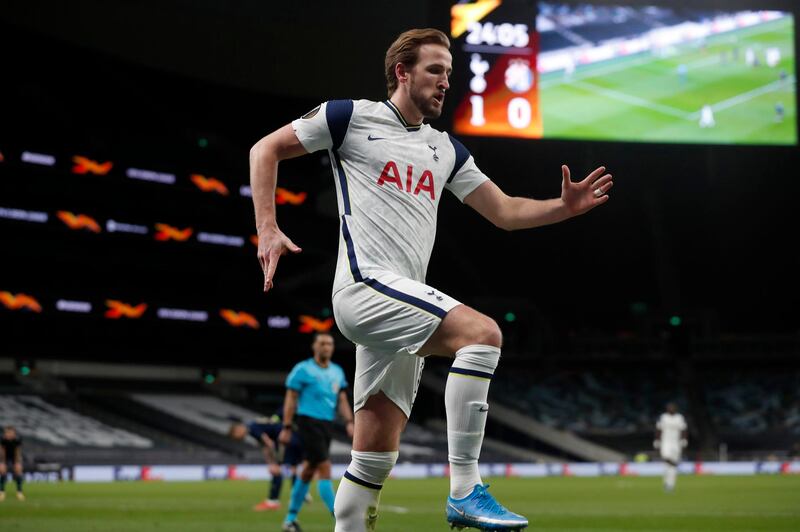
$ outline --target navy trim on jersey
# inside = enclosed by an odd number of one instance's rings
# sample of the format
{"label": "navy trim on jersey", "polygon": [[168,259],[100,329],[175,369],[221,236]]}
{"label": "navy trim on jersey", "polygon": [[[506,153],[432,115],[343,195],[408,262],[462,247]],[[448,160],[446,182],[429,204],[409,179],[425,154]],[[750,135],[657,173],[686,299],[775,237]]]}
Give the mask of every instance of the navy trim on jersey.
{"label": "navy trim on jersey", "polygon": [[383,485],[375,484],[371,483],[363,480],[351,474],[347,471],[345,471],[343,477],[355,483],[367,488],[375,490],[381,490]]}
{"label": "navy trim on jersey", "polygon": [[432,314],[442,319],[446,316],[447,311],[419,298],[399,291],[389,287],[372,278],[364,278],[360,272],[352,238],[347,225],[345,216],[343,214],[342,219],[342,231],[346,246],[349,265],[351,273],[355,282],[362,282],[379,292],[392,298],[406,303]]}
{"label": "navy trim on jersey", "polygon": [[448,133],[448,135],[454,148],[456,157],[453,169],[447,180],[447,184],[451,182],[457,173],[468,159],[470,155],[469,151],[464,146],[461,142]]}
{"label": "navy trim on jersey", "polygon": [[363,281],[358,265],[353,242],[347,226],[344,214],[342,217],[342,230],[347,249],[348,260],[350,265],[350,269],[354,279],[354,281],[359,282]]}
{"label": "navy trim on jersey", "polygon": [[342,195],[344,214],[349,215],[351,214],[348,186],[345,172],[341,162],[341,159],[337,151],[331,150],[336,167],[340,184],[340,187]]}
{"label": "navy trim on jersey", "polygon": [[493,374],[476,370],[472,370],[463,368],[455,367],[451,367],[449,372],[463,375],[477,377],[487,379],[493,379]]}
{"label": "navy trim on jersey", "polygon": [[443,319],[448,312],[428,302],[389,287],[372,278],[366,278],[363,282],[372,288],[390,297],[404,302],[435,315]]}
{"label": "navy trim on jersey", "polygon": [[326,119],[332,142],[331,152],[334,159],[342,193],[343,206],[345,214],[350,214],[350,203],[346,177],[338,151],[343,142],[349,126],[353,111],[353,100],[330,100],[326,106]]}
{"label": "navy trim on jersey", "polygon": [[395,105],[394,103],[389,100],[385,100],[383,103],[392,111],[407,131],[417,131],[421,128],[422,124],[410,125],[403,116],[399,109]]}
{"label": "navy trim on jersey", "polygon": [[332,141],[332,148],[334,151],[338,150],[343,142],[345,136],[353,113],[353,100],[330,100],[326,106],[326,118]]}

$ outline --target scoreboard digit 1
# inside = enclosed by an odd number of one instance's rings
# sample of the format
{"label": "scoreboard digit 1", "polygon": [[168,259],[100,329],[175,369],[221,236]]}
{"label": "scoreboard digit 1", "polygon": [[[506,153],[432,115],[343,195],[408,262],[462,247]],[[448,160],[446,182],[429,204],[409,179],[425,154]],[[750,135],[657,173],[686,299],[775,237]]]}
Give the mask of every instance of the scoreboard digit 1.
{"label": "scoreboard digit 1", "polygon": [[486,136],[541,138],[543,130],[539,103],[536,61],[538,50],[538,35],[535,30],[536,12],[533,2],[492,0],[478,0],[473,2],[456,4],[451,7],[451,28],[452,52],[457,58],[454,63],[468,66],[468,79],[463,87],[450,87],[459,99],[454,116],[453,131],[460,134]]}

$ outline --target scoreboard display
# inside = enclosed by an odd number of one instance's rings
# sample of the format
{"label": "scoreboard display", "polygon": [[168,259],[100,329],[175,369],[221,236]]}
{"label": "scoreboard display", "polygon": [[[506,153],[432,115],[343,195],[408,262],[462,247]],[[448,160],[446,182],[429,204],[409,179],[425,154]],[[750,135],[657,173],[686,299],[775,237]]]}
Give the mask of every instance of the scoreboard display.
{"label": "scoreboard display", "polygon": [[647,4],[630,0],[606,1],[463,0],[450,5],[450,32],[454,69],[449,96],[454,102],[452,130],[457,134],[473,136],[671,143],[797,145],[795,42],[794,12],[767,9],[758,0],[743,0],[734,6],[711,0],[684,0]]}
{"label": "scoreboard display", "polygon": [[468,89],[458,103],[454,119],[454,131],[459,134],[513,137],[540,138],[543,132],[538,93],[538,78],[536,74],[537,36],[535,29],[535,9],[532,3],[521,4],[513,3],[504,5],[500,0],[486,0],[473,3],[463,3],[452,6],[451,35],[454,54],[458,54],[460,65],[468,66]]}

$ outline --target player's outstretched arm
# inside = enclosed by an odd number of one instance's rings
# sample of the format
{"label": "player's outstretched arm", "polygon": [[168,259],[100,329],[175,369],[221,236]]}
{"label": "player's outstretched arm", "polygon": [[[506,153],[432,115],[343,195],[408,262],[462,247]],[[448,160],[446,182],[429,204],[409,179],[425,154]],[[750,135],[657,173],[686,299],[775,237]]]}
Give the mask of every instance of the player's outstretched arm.
{"label": "player's outstretched arm", "polygon": [[278,163],[283,160],[300,156],[307,153],[298,139],[291,125],[288,124],[260,140],[251,148],[249,157],[250,165],[250,181],[255,211],[256,223],[259,242],[257,256],[265,275],[263,292],[272,289],[274,276],[280,256],[289,252],[298,253],[302,250],[278,229],[275,212],[275,197]]}
{"label": "player's outstretched arm", "polygon": [[490,181],[485,182],[468,195],[464,201],[499,228],[510,230],[531,228],[556,223],[587,212],[593,208],[606,202],[609,198],[607,192],[613,185],[611,174],[604,173],[606,168],[602,166],[596,169],[580,182],[571,181],[569,167],[562,165],[562,197],[546,200],[538,200],[527,198],[507,196],[497,185]]}

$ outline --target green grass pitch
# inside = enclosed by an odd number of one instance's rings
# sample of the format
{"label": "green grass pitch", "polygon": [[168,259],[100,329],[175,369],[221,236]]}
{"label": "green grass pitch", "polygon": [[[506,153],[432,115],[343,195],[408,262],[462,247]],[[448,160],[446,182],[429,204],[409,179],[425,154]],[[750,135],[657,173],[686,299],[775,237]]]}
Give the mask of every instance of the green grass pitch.
{"label": "green grass pitch", "polygon": [[[582,139],[725,144],[765,144],[792,145],[797,143],[793,19],[786,18],[708,38],[704,46],[684,45],[663,58],[646,53],[578,68],[569,79],[561,71],[544,75],[540,81],[540,104],[546,138],[578,138]],[[707,104],[714,109],[715,127],[702,129],[699,125],[700,109]],[[781,52],[781,62],[773,69],[764,63],[764,50],[776,46]],[[762,62],[759,67],[745,65],[745,51],[750,46]],[[780,101],[786,110],[783,120],[779,122],[775,108]],[[682,81],[678,73],[681,63],[687,67],[686,79]],[[781,70],[786,71],[787,79],[781,83],[779,76]],[[734,49],[738,55],[734,60]]]}
{"label": "green grass pitch", "polygon": [[[652,531],[800,531],[800,476],[702,477],[679,477],[676,492],[664,493],[658,478],[611,477],[589,478],[487,479],[498,499],[510,508],[527,516],[532,523],[528,530],[577,531],[647,530]],[[30,484],[26,486],[28,501],[20,502],[13,497],[14,486],[7,486],[7,499],[0,504],[0,530],[48,532],[140,532],[145,531],[174,532],[279,531],[283,512],[253,512],[250,507],[264,496],[268,482],[242,481],[208,481],[190,483],[140,482],[100,484]],[[444,502],[448,484],[446,479],[394,480],[388,481],[383,491],[378,528],[380,532],[420,532],[449,530],[444,519]],[[332,531],[333,521],[312,486],[313,502],[304,506],[299,519],[305,531]],[[290,490],[284,486],[284,508]]]}

